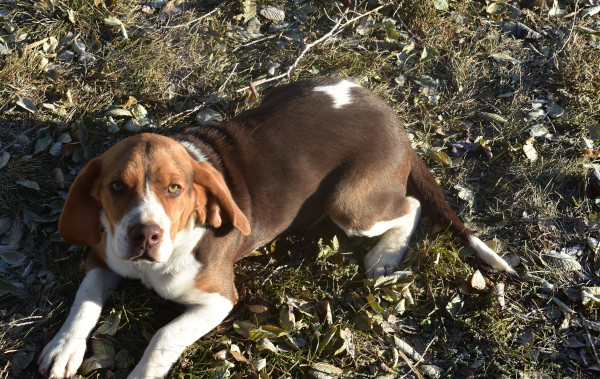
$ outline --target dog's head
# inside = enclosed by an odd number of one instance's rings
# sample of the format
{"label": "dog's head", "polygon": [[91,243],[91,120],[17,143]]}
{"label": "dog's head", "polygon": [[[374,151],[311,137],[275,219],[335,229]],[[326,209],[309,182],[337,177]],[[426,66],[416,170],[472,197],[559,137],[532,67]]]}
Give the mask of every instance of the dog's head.
{"label": "dog's head", "polygon": [[59,223],[59,231],[64,240],[72,244],[93,246],[99,243],[102,237],[101,226],[105,229],[107,246],[112,248],[119,258],[126,260],[143,260],[164,262],[169,258],[178,234],[198,223],[218,228],[224,223],[229,222],[247,236],[250,232],[249,222],[234,201],[222,175],[207,162],[199,162],[192,158],[181,144],[172,139],[154,134],[141,134],[122,140],[101,156],[90,161],[73,183],[69,191]]}

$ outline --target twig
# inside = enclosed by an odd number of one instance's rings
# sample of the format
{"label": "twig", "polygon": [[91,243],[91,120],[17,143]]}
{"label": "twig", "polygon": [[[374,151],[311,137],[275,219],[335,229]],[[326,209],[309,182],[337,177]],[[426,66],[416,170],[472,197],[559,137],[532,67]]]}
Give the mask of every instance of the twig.
{"label": "twig", "polygon": [[[431,345],[437,340],[437,336],[434,336],[430,342],[428,344],[425,349],[423,353],[417,362],[415,362],[414,366],[417,367],[418,367],[421,362],[423,361],[426,354]],[[407,373],[400,377],[402,378],[406,377],[409,373],[408,371]],[[412,371],[412,366],[411,369]]]}
{"label": "twig", "polygon": [[556,55],[561,53],[565,48],[567,44],[571,38],[573,33],[575,24],[577,17],[578,8],[579,0],[577,0],[575,6],[575,8],[573,20],[569,34],[562,47],[555,53]]}
{"label": "twig", "polygon": [[226,80],[220,88],[219,88],[217,92],[219,93],[223,91],[229,81],[234,73],[236,69],[239,64],[239,62],[236,62],[232,70]]}
{"label": "twig", "polygon": [[[332,37],[334,32],[340,27],[343,17],[341,17],[336,23],[331,30],[320,38],[306,45],[294,62],[288,67],[287,71],[279,75],[266,79],[258,81],[253,83],[255,86],[280,79],[285,77],[289,77],[294,68],[298,65],[300,61],[308,51],[316,45]],[[249,85],[245,87],[237,90],[236,93],[242,92],[247,90],[251,88]],[[344,13],[345,16],[348,9]]]}
{"label": "twig", "polygon": [[343,28],[356,21],[367,16],[380,10],[383,8],[395,3],[393,0],[389,2],[381,5],[367,12],[360,14],[357,16],[349,20],[340,26],[342,29],[341,29],[336,33],[334,35],[341,33]]}
{"label": "twig", "polygon": [[188,22],[176,25],[170,26],[164,26],[165,29],[173,29],[187,26],[196,22],[200,21],[205,18],[206,18],[221,8],[228,1],[223,1],[214,8],[214,9],[200,17],[199,17]]}
{"label": "twig", "polygon": [[424,377],[418,370],[415,365],[414,366],[408,357],[407,357],[405,353],[398,349],[397,351],[400,356],[407,364],[410,368],[413,373],[420,379],[424,379]]}
{"label": "twig", "polygon": [[208,103],[204,102],[200,104],[191,109],[186,110],[182,112],[180,112],[174,115],[169,117],[158,124],[158,127],[162,127],[174,119],[178,118],[183,117],[189,114],[197,111],[206,106],[207,104]]}
{"label": "twig", "polygon": [[[291,73],[310,49],[319,44],[337,35],[346,27],[357,20],[394,3],[394,1],[390,1],[365,13],[353,18],[342,24],[342,20],[344,20],[349,9],[347,7],[340,18],[331,29],[330,31],[318,39],[306,45],[295,60],[284,73],[278,75],[270,78],[257,81],[253,83],[255,86],[284,78],[285,77],[289,77]],[[250,89],[250,86],[246,86],[235,91],[237,93]]]}
{"label": "twig", "polygon": [[242,48],[247,47],[260,42],[277,37],[277,35],[270,35],[272,36],[268,36],[254,40],[248,43],[241,45],[237,47],[232,50],[232,53],[237,51]]}
{"label": "twig", "polygon": [[595,347],[594,342],[591,338],[591,336],[588,327],[587,328],[585,317],[584,319],[583,314],[579,313],[579,317],[581,318],[582,322],[583,325],[586,332],[586,336],[594,354],[596,360],[600,365],[600,358]]}

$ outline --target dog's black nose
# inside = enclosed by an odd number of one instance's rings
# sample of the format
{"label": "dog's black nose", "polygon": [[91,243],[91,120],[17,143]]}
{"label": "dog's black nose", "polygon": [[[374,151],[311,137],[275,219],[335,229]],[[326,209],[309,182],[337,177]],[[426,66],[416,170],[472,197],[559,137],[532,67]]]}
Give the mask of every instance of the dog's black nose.
{"label": "dog's black nose", "polygon": [[143,224],[139,224],[131,227],[128,234],[130,241],[130,245],[135,252],[130,259],[147,258],[151,260],[156,260],[154,256],[156,249],[162,238],[163,232],[159,226],[154,224],[147,225]]}

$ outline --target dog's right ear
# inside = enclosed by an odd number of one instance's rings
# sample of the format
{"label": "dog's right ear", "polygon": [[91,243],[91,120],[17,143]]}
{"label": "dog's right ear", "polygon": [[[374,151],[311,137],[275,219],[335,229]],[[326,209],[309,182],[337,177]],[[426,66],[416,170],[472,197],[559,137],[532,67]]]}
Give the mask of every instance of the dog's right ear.
{"label": "dog's right ear", "polygon": [[102,164],[101,157],[92,160],[85,166],[83,170],[76,178],[70,188],[59,221],[59,233],[66,242],[76,245],[82,245],[93,246],[98,244],[101,240],[100,217],[100,203],[92,196],[92,192],[99,183],[99,176]]}

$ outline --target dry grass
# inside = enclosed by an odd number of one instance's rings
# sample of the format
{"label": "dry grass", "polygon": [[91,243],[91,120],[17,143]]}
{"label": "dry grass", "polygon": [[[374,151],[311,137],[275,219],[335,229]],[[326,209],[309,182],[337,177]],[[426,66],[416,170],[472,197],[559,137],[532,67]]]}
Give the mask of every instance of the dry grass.
{"label": "dry grass", "polygon": [[[403,285],[374,290],[363,283],[362,258],[373,242],[348,240],[333,226],[325,222],[298,236],[284,239],[239,263],[237,282],[242,299],[229,320],[189,348],[172,371],[172,377],[327,377],[321,362],[340,368],[347,377],[414,376],[399,352],[398,337],[426,356],[417,368],[421,374],[434,364],[444,377],[595,377],[600,369],[597,353],[599,333],[597,308],[581,306],[581,287],[599,285],[597,255],[585,245],[588,237],[598,238],[598,204],[588,193],[588,174],[598,158],[582,157],[581,138],[589,136],[588,126],[600,123],[600,82],[598,38],[581,28],[600,29],[599,16],[549,18],[552,2],[514,1],[503,15],[486,14],[487,1],[450,1],[450,12],[437,11],[430,0],[398,1],[369,15],[375,26],[362,35],[357,32],[358,20],[332,39],[311,49],[287,78],[257,87],[263,92],[271,85],[310,76],[353,76],[378,94],[397,111],[450,201],[470,227],[485,239],[497,238],[502,252],[520,259],[518,279],[490,271],[444,234],[433,234],[427,221],[416,235],[406,267],[416,272],[409,288],[415,302],[400,313]],[[16,245],[23,262],[11,263],[0,257],[0,377],[32,377],[36,371],[35,357],[64,321],[81,277],[82,251],[60,242],[55,222],[68,186],[83,163],[128,134],[125,118],[113,118],[119,129],[110,131],[106,109],[143,104],[153,122],[149,126],[167,134],[196,123],[192,110],[203,104],[231,117],[254,103],[250,91],[239,91],[250,82],[267,78],[274,62],[284,73],[307,44],[328,33],[347,2],[312,1],[258,1],[258,8],[272,4],[286,10],[286,28],[259,15],[261,36],[244,40],[243,1],[192,1],[184,12],[164,18],[160,10],[142,13],[143,1],[17,1],[0,3],[0,44],[11,50],[0,58],[0,155],[10,153],[8,163],[0,169],[0,226],[8,220],[12,226],[0,235],[1,245]],[[121,358],[114,368],[101,370],[99,376],[123,376],[141,356],[150,335],[178,313],[178,308],[133,282],[126,282],[107,305],[102,321],[114,310],[123,311],[118,332],[108,339]],[[245,337],[237,328],[241,322],[282,327],[280,312],[291,306],[297,322],[284,338],[271,338],[278,352],[262,352],[259,342]],[[450,152],[451,145],[467,138],[489,146],[494,156],[467,155],[448,164],[431,152]],[[95,60],[81,63],[77,51],[71,61],[58,58],[73,46],[63,41],[56,50],[35,43],[54,36],[58,41],[69,35],[83,41]],[[573,272],[554,267],[545,253],[570,248],[583,269]],[[523,147],[534,124],[542,124],[557,140],[537,138],[532,142],[539,159],[527,159]],[[522,39],[502,30],[502,25],[517,20],[542,34],[540,39]],[[545,111],[553,102],[564,109],[563,115],[529,119],[537,100]],[[348,19],[374,9],[375,1],[351,2]],[[469,278],[478,268],[487,280],[487,290],[473,290]],[[468,187],[477,195],[473,205],[460,198],[456,183]],[[105,17],[121,19],[129,37],[126,41],[117,28],[106,26]],[[251,365],[226,354],[227,360],[215,359],[216,352],[238,350]],[[493,122],[477,116],[477,111],[502,115],[508,122]],[[424,48],[434,48],[440,55],[423,63],[419,59]],[[40,108],[32,114],[16,104],[25,97]],[[355,349],[340,350],[345,330],[352,336]],[[433,93],[422,86],[424,79],[438,81]],[[49,136],[52,143],[36,152],[36,144]],[[26,180],[36,181],[39,191],[17,183]],[[50,155],[52,145],[63,140],[62,151]],[[251,312],[249,305],[264,305],[265,313]],[[505,307],[495,290],[504,284]],[[331,321],[320,312],[329,304]],[[571,315],[554,298],[576,311]],[[390,34],[390,19],[398,36]],[[330,241],[337,235],[339,247]],[[565,10],[575,11],[570,1]],[[309,5],[312,12],[299,11]]]}

